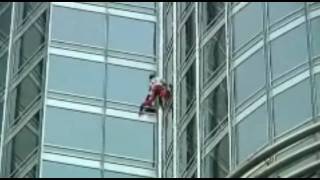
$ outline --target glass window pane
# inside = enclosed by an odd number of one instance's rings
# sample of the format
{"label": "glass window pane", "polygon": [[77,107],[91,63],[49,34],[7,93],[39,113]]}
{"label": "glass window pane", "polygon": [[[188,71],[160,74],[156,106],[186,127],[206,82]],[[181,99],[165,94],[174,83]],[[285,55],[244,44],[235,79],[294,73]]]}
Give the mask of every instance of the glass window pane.
{"label": "glass window pane", "polygon": [[266,82],[266,67],[264,58],[263,53],[263,49],[261,49],[252,55],[235,69],[235,85],[236,103],[238,104],[242,102],[246,99],[251,95],[264,86]]}
{"label": "glass window pane", "polygon": [[312,44],[312,55],[315,56],[319,56],[320,54],[320,38],[319,34],[320,30],[320,18],[316,18],[316,19],[311,20],[311,28]]}
{"label": "glass window pane", "polygon": [[[3,104],[3,102],[0,102],[0,129],[2,127],[2,123],[3,113],[3,107],[4,109]],[[1,134],[1,129],[0,132]]]}
{"label": "glass window pane", "polygon": [[197,147],[197,137],[196,122],[195,117],[193,117],[182,134],[181,137],[178,148],[179,148],[179,153],[178,151],[179,157],[178,156],[179,166],[179,171],[180,177],[185,170],[189,168],[188,166],[190,163],[190,162],[195,160],[195,155]]}
{"label": "glass window pane", "polygon": [[10,152],[6,152],[9,157],[6,158],[10,158],[11,162],[10,170],[8,169],[10,172],[10,177],[16,177],[17,173],[17,170],[24,164],[26,160],[33,156],[36,156],[39,151],[39,138],[40,138],[36,132],[40,132],[39,126],[35,126],[34,124],[39,122],[40,116],[38,112],[31,120],[31,122],[29,123],[24,127],[19,132],[12,140],[8,146],[6,147],[6,151]]}
{"label": "glass window pane", "polygon": [[222,122],[227,120],[227,107],[228,109],[227,103],[228,99],[227,88],[226,80],[225,80],[217,87],[216,88],[208,97],[202,107],[202,113],[200,114],[200,118],[204,120],[204,131],[205,137],[214,130],[216,130]]}
{"label": "glass window pane", "polygon": [[204,72],[203,73],[203,80],[204,84],[213,74],[215,74],[217,69],[223,65],[221,64],[225,64],[226,60],[226,56],[225,51],[226,50],[225,43],[225,27],[223,26],[207,43],[204,47],[203,50],[203,54],[202,52],[203,57],[202,59]]}
{"label": "glass window pane", "polygon": [[49,82],[48,86],[50,90],[54,90],[71,93],[78,94],[85,96],[94,97],[103,97],[103,87],[105,72],[105,68],[103,63],[88,62],[88,61],[61,56],[51,55],[50,57]]}
{"label": "glass window pane", "polygon": [[[0,42],[2,42],[3,42],[9,39],[10,28],[11,20],[11,5],[7,7],[7,8],[4,13],[0,15]],[[6,3],[2,2],[4,5],[0,9],[2,11],[3,11],[3,7],[7,6],[4,4]],[[0,43],[0,47],[1,47],[1,43]]]}
{"label": "glass window pane", "polygon": [[[164,21],[165,19],[164,27],[165,25],[165,32],[166,30],[165,35],[166,39],[164,40],[166,40],[165,45],[168,46],[168,44],[172,38],[173,34],[173,7],[171,6],[169,6],[169,11],[166,15]],[[164,13],[166,13],[165,11]]]}
{"label": "glass window pane", "polygon": [[304,23],[296,28],[288,32],[280,37],[276,39],[271,42],[271,59],[272,63],[273,79],[274,79],[278,77],[282,74],[301,64],[306,61],[308,56],[307,50],[306,27]]}
{"label": "glass window pane", "polygon": [[265,144],[267,143],[268,139],[268,119],[267,108],[266,103],[258,108],[248,116],[244,119],[242,120],[238,126],[238,146],[239,150],[238,155],[238,162],[241,162],[251,154],[255,152]]}
{"label": "glass window pane", "polygon": [[178,4],[177,2],[177,7],[178,15],[180,15],[181,16],[184,11],[193,3],[191,2],[179,2]]}
{"label": "glass window pane", "polygon": [[46,120],[45,143],[46,143],[79,149],[88,150],[100,153],[102,148],[102,127],[102,118],[97,115],[86,113],[63,109],[58,108],[48,107],[46,114]]}
{"label": "glass window pane", "polygon": [[164,77],[166,81],[169,85],[173,85],[173,60],[172,55],[171,55],[168,61],[169,62],[165,62],[166,64],[165,68],[164,69]]}
{"label": "glass window pane", "polygon": [[317,113],[320,117],[320,73],[319,73],[315,75],[315,79],[316,85],[315,83],[316,89],[316,101]]}
{"label": "glass window pane", "polygon": [[116,172],[108,171],[104,171],[104,178],[143,178],[138,176],[127,174]]}
{"label": "glass window pane", "polygon": [[10,102],[16,102],[14,103],[9,103],[10,107],[10,109],[9,107],[10,113],[8,113],[10,121],[10,125],[13,125],[23,119],[19,118],[22,114],[26,113],[27,110],[33,105],[37,102],[40,101],[40,97],[42,85],[42,60],[29,74],[29,75],[24,78],[14,91],[11,91],[9,96],[8,97]]}
{"label": "glass window pane", "polygon": [[33,57],[39,57],[34,55],[38,54],[42,51],[45,43],[45,27],[46,13],[44,13],[36,22],[36,23],[29,27],[25,33],[23,35],[14,45],[13,51],[14,55],[14,59],[13,68],[14,73],[18,72],[21,68],[25,66],[27,62],[29,62],[35,58]]}
{"label": "glass window pane", "polygon": [[108,79],[107,98],[110,100],[119,102],[130,103],[136,105],[140,105],[143,101],[148,92],[149,79],[150,71],[140,70],[122,66],[108,65]]}
{"label": "glass window pane", "polygon": [[52,24],[52,38],[58,40],[69,42],[77,43],[81,45],[87,45],[94,46],[105,47],[106,43],[106,20],[105,15],[86,11],[82,11],[74,9],[68,8],[58,7],[54,7],[53,11]]}
{"label": "glass window pane", "polygon": [[238,49],[247,42],[260,32],[262,31],[263,25],[263,17],[262,4],[259,2],[251,2],[246,7],[242,9],[236,14],[235,15],[233,19],[234,27],[234,46],[233,46],[236,51]]}
{"label": "glass window pane", "polygon": [[106,123],[106,143],[107,141],[106,147],[107,153],[123,156],[127,156],[130,157],[143,159],[148,160],[153,160],[154,146],[153,142],[154,138],[154,128],[152,123],[149,123],[138,121],[123,119],[112,117],[108,117]]}
{"label": "glass window pane", "polygon": [[166,167],[165,168],[165,176],[163,177],[168,178],[173,178],[173,160],[171,159],[167,160],[170,161],[168,166]]}
{"label": "glass window pane", "polygon": [[309,78],[288,89],[284,92],[278,95],[274,99],[274,110],[276,126],[276,134],[278,135],[294,127],[312,117],[312,113],[310,85]]}
{"label": "glass window pane", "polygon": [[4,89],[6,78],[6,72],[7,62],[6,64],[7,60],[7,53],[1,57],[0,58],[0,92]]}
{"label": "glass window pane", "polygon": [[202,7],[202,18],[203,30],[210,24],[216,21],[218,16],[223,15],[222,11],[223,12],[225,7],[224,6],[224,2],[203,2],[201,3]]}
{"label": "glass window pane", "polygon": [[302,8],[304,4],[303,2],[269,2],[269,11],[270,23],[272,24],[288,15],[298,9]]}
{"label": "glass window pane", "polygon": [[186,74],[183,78],[181,83],[180,92],[180,113],[181,117],[187,110],[187,109],[191,104],[195,98],[196,88],[196,67],[194,62],[193,64],[190,68]]}
{"label": "glass window pane", "polygon": [[229,171],[229,137],[227,134],[205,158],[203,166],[204,166],[204,172],[202,178],[221,178],[226,177]]}
{"label": "glass window pane", "polygon": [[180,32],[180,64],[184,64],[182,63],[186,61],[187,56],[190,52],[195,43],[195,35],[196,37],[195,30],[195,17],[194,19],[195,13],[193,13],[195,12],[191,13],[186,22],[182,28],[182,29]]}
{"label": "glass window pane", "polygon": [[98,169],[94,169],[88,168],[72,165],[63,164],[55,162],[43,161],[43,170],[42,174],[43,178],[100,178],[100,170]]}
{"label": "glass window pane", "polygon": [[113,16],[110,16],[109,21],[110,19],[109,26],[110,24],[109,31],[109,48],[122,51],[142,54],[145,55],[155,55],[155,27],[154,23],[126,18]]}
{"label": "glass window pane", "polygon": [[166,146],[165,150],[168,151],[171,144],[172,144],[173,138],[173,107],[171,106],[167,115],[166,116],[164,124],[165,122],[165,146]]}

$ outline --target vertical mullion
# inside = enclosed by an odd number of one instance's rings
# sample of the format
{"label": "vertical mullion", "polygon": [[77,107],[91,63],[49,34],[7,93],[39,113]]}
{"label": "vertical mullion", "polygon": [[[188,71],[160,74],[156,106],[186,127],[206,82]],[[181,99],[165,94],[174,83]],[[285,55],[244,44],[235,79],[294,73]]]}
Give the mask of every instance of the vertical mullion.
{"label": "vertical mullion", "polygon": [[[158,28],[160,37],[158,40],[159,40],[159,45],[158,62],[158,74],[160,78],[163,78],[163,50],[164,46],[163,39],[164,41],[163,29],[164,25],[163,27],[164,20],[163,22],[163,3],[165,2],[160,2],[159,5],[158,18],[159,24]],[[158,178],[162,178],[162,141],[162,134],[163,127],[162,129],[163,117],[163,110],[161,106],[158,107],[160,107],[158,111]]]}
{"label": "vertical mullion", "polygon": [[197,178],[200,178],[201,176],[201,151],[200,144],[201,146],[200,131],[200,62],[199,45],[200,41],[199,28],[199,2],[195,2],[195,15],[196,35],[196,47],[195,51],[196,61],[196,125],[197,133],[196,131],[197,137],[197,157],[196,155],[197,163],[196,161],[197,167]]}
{"label": "vertical mullion", "polygon": [[44,140],[46,116],[47,107],[46,104],[47,104],[48,90],[49,69],[50,64],[49,61],[50,55],[49,50],[51,42],[52,26],[52,18],[53,6],[51,2],[50,1],[49,6],[47,12],[47,17],[46,21],[47,25],[46,26],[47,30],[45,31],[46,35],[46,59],[45,64],[43,68],[43,74],[45,74],[45,80],[43,84],[43,95],[43,102],[42,118],[41,116],[42,121],[40,122],[41,126],[40,139],[40,151],[39,166],[38,170],[39,178],[42,178],[43,165],[42,160],[44,153],[44,144],[45,144]]}
{"label": "vertical mullion", "polygon": [[172,9],[173,7],[173,56],[172,54],[173,58],[173,178],[177,178],[177,2],[173,2]]}
{"label": "vertical mullion", "polygon": [[3,153],[5,152],[4,149],[4,139],[7,123],[7,119],[9,119],[5,117],[7,116],[8,97],[10,73],[10,61],[11,63],[10,59],[14,56],[12,55],[13,41],[14,23],[15,18],[16,2],[12,2],[11,9],[12,7],[11,14],[10,32],[9,39],[9,44],[7,60],[7,64],[5,85],[3,109],[2,126],[1,132],[0,157],[0,173],[1,177],[4,177],[4,169],[8,169],[5,167],[3,167]]}

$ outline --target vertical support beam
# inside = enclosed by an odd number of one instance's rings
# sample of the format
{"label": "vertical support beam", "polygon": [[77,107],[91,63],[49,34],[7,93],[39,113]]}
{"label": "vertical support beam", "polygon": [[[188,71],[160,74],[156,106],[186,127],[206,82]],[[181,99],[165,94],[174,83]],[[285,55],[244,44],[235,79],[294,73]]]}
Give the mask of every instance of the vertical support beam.
{"label": "vertical support beam", "polygon": [[173,2],[173,178],[177,178],[177,2]]}
{"label": "vertical support beam", "polygon": [[103,103],[102,128],[101,126],[102,134],[102,147],[100,161],[100,174],[101,178],[104,178],[105,160],[105,156],[104,156],[106,149],[106,131],[107,111],[107,94],[108,74],[108,47],[109,27],[109,19],[108,2],[106,2],[105,5],[106,12],[105,19],[105,41],[104,60],[105,69],[104,70],[104,75],[103,94]]}
{"label": "vertical support beam", "polygon": [[[272,90],[272,74],[271,57],[271,53],[269,35],[269,7],[268,2],[264,2],[263,5],[263,46],[264,56],[266,64],[266,94],[267,98],[266,101],[268,117],[268,129],[269,145],[270,145],[274,144],[275,140],[275,124],[273,112],[273,106],[271,90]],[[271,162],[275,160],[274,156],[269,159]]]}
{"label": "vertical support beam", "polygon": [[199,26],[199,2],[195,2],[195,11],[196,35],[196,47],[195,51],[196,61],[196,119],[197,139],[197,156],[196,154],[197,163],[196,161],[197,167],[197,178],[200,178],[201,176],[201,144],[200,117],[200,36],[199,31],[200,33]]}
{"label": "vertical support beam", "polygon": [[7,121],[7,119],[8,107],[7,109],[8,103],[9,86],[10,74],[10,64],[11,66],[10,60],[11,60],[13,55],[12,54],[13,39],[14,31],[14,24],[15,16],[16,2],[12,2],[11,18],[10,29],[8,54],[7,59],[7,68],[5,86],[4,96],[3,111],[2,123],[0,149],[0,176],[3,177],[3,171],[4,167],[2,166],[3,164],[3,154],[5,151],[4,141],[5,139],[5,133],[8,119]]}
{"label": "vertical support beam", "polygon": [[[230,51],[231,46],[231,42],[230,38],[232,35],[230,22],[232,21],[230,19],[231,15],[228,15],[232,12],[231,10],[232,8],[228,6],[231,6],[230,2],[225,2],[225,21],[226,47],[226,75],[227,85],[228,103],[227,101],[228,107],[228,124],[229,144],[229,170],[232,170],[234,162],[234,158],[233,154],[234,150],[233,139],[232,124],[231,108],[232,108],[231,104],[232,92],[232,88],[230,64],[230,55],[231,49]],[[230,8],[230,13],[229,11]]]}
{"label": "vertical support beam", "polygon": [[[158,67],[158,74],[160,78],[163,78],[163,54],[164,42],[163,44],[164,39],[164,35],[163,26],[164,28],[163,22],[164,24],[163,17],[163,3],[165,2],[161,2],[159,3],[158,20],[159,21],[158,24],[159,24],[158,28],[160,37],[159,40],[159,44]],[[162,134],[163,126],[163,110],[161,106],[160,107],[158,111],[158,178],[162,178],[162,150],[163,136],[162,138],[163,132]]]}
{"label": "vertical support beam", "polygon": [[47,105],[48,88],[49,70],[49,59],[50,55],[49,52],[49,48],[51,43],[52,25],[52,10],[53,10],[51,1],[48,7],[47,17],[46,21],[47,24],[45,33],[48,33],[46,37],[46,46],[47,44],[46,51],[46,55],[44,63],[45,63],[43,72],[45,75],[45,76],[42,89],[43,96],[42,94],[43,104],[41,115],[42,119],[41,126],[40,139],[41,137],[40,146],[39,144],[40,148],[39,165],[39,178],[42,178],[43,166],[42,160],[44,152],[44,139],[46,120],[46,112],[47,108],[46,103]]}
{"label": "vertical support beam", "polygon": [[314,64],[312,58],[312,45],[311,28],[311,24],[309,14],[309,10],[308,3],[306,2],[304,2],[304,10],[306,26],[307,38],[307,45],[309,69],[310,74],[311,90],[311,94],[312,112],[312,117],[315,121],[317,115],[316,102],[316,89],[314,73]]}

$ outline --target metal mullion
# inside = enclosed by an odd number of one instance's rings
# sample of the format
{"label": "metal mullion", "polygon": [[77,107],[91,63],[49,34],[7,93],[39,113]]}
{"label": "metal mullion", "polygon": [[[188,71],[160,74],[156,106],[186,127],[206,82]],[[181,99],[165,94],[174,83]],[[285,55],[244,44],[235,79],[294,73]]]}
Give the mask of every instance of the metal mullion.
{"label": "metal mullion", "polygon": [[3,172],[7,170],[6,164],[2,163],[7,159],[4,160],[3,155],[4,157],[4,153],[6,153],[4,143],[4,139],[6,134],[7,128],[6,130],[8,118],[6,117],[8,116],[7,113],[9,105],[8,104],[9,83],[10,75],[10,61],[11,63],[10,59],[12,59],[13,33],[16,7],[16,2],[12,2],[11,9],[12,7],[11,14],[10,32],[9,39],[8,52],[7,63],[6,82],[4,95],[3,112],[1,131],[1,135],[0,154],[0,175],[3,177],[6,172]]}

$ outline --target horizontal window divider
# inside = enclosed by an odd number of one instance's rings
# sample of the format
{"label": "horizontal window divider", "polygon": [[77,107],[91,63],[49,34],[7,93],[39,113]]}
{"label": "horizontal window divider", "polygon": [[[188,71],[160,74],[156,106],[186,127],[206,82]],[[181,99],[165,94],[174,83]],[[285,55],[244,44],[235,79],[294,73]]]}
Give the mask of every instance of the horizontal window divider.
{"label": "horizontal window divider", "polygon": [[220,129],[222,130],[218,132],[208,140],[207,139],[207,143],[203,145],[201,151],[203,152],[202,155],[202,159],[203,159],[216,147],[218,143],[220,143],[223,138],[227,135],[228,135],[228,127],[224,127],[226,128]]}
{"label": "horizontal window divider", "polygon": [[39,9],[37,9],[37,11],[32,14],[32,18],[28,20],[25,24],[17,28],[14,32],[18,32],[14,35],[13,41],[14,43],[19,40],[32,25],[43,15],[44,12],[48,10],[49,6],[49,4],[48,3],[44,3],[40,5]]}

